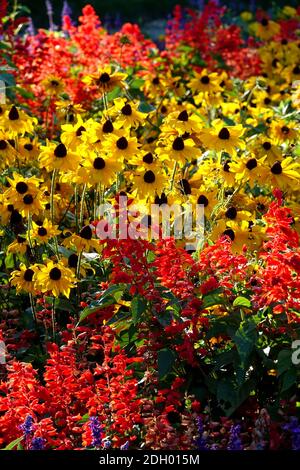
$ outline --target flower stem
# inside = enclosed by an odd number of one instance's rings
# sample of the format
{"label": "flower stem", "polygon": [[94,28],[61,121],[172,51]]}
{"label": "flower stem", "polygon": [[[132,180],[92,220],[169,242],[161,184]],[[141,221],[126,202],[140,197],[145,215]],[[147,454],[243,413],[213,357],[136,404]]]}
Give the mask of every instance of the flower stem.
{"label": "flower stem", "polygon": [[52,175],[51,184],[50,201],[50,211],[51,223],[54,224],[54,199],[55,185],[56,173],[56,169],[54,169]]}
{"label": "flower stem", "polygon": [[51,315],[52,323],[52,332],[54,344],[56,341],[56,337],[55,318],[55,297],[53,297],[52,304],[52,311]]}
{"label": "flower stem", "polygon": [[82,194],[81,196],[80,211],[79,225],[81,228],[83,224],[84,212],[84,207],[85,197],[86,189],[87,185],[85,184],[84,183]]}
{"label": "flower stem", "polygon": [[171,179],[170,191],[172,191],[174,184],[174,182],[176,174],[178,164],[177,161],[174,164],[174,166]]}
{"label": "flower stem", "polygon": [[27,231],[28,237],[28,241],[30,249],[32,256],[34,256],[34,250],[31,237],[31,233],[32,217],[29,211],[28,213],[28,227]]}
{"label": "flower stem", "polygon": [[80,279],[80,271],[81,263],[82,255],[82,251],[80,251],[78,257],[77,266],[76,275],[77,279]]}
{"label": "flower stem", "polygon": [[75,219],[76,233],[79,233],[79,229],[78,212],[78,189],[77,185],[75,185],[74,192],[75,211]]}
{"label": "flower stem", "polygon": [[37,320],[35,308],[34,303],[33,297],[32,293],[29,293],[30,303],[33,317],[35,325],[35,328],[37,332]]}

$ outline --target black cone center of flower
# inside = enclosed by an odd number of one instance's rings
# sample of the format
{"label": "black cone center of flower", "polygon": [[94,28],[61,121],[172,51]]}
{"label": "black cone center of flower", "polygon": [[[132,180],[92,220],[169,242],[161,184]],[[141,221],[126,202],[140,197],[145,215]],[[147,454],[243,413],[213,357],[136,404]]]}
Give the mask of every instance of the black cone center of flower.
{"label": "black cone center of flower", "polygon": [[230,136],[230,134],[227,128],[226,129],[225,127],[221,129],[218,135],[219,139],[224,140],[229,140]]}
{"label": "black cone center of flower", "polygon": [[300,68],[298,64],[297,66],[295,66],[293,70],[293,74],[299,75],[300,73]]}
{"label": "black cone center of flower", "polygon": [[11,204],[9,204],[8,206],[7,204],[7,209],[9,212],[13,212],[14,208],[15,207]]}
{"label": "black cone center of flower", "polygon": [[72,268],[76,268],[77,267],[78,259],[78,255],[77,255],[74,253],[70,255],[68,259],[68,266]]}
{"label": "black cone center of flower", "polygon": [[157,195],[156,195],[154,203],[160,205],[164,204],[167,204],[168,202],[167,195],[166,197],[165,193],[162,193],[160,197]]}
{"label": "black cone center of flower", "polygon": [[92,238],[92,230],[90,226],[88,225],[84,227],[83,227],[80,232],[79,234],[81,238],[88,240],[91,240]]}
{"label": "black cone center of flower", "polygon": [[14,224],[16,225],[22,222],[22,217],[20,213],[16,210],[14,209],[11,214],[10,221],[10,222],[13,226]]}
{"label": "black cone center of flower", "polygon": [[126,116],[128,116],[132,115],[132,109],[130,104],[126,104],[126,106],[125,104],[121,110],[122,114]]}
{"label": "black cone center of flower", "polygon": [[33,203],[33,196],[30,194],[26,194],[23,198],[23,200],[24,204],[29,205]]}
{"label": "black cone center of flower", "polygon": [[104,159],[102,157],[98,157],[94,159],[93,165],[94,169],[99,170],[100,170],[104,169],[106,164],[105,163]]}
{"label": "black cone center of flower", "polygon": [[77,130],[76,132],[76,136],[79,137],[83,134],[81,133],[87,130],[85,128],[84,126],[80,126]]}
{"label": "black cone center of flower", "polygon": [[229,237],[233,242],[235,238],[235,234],[233,230],[231,229],[226,229],[223,233],[223,235],[225,235]]}
{"label": "black cone center of flower", "polygon": [[267,151],[271,149],[271,143],[269,142],[264,142],[263,144],[263,148]]}
{"label": "black cone center of flower", "polygon": [[54,281],[57,281],[61,279],[62,274],[60,269],[56,267],[55,267],[50,270],[49,275],[50,279]]}
{"label": "black cone center of flower", "polygon": [[25,194],[28,190],[28,185],[24,182],[18,182],[16,185],[16,189],[19,194]]}
{"label": "black cone center of flower", "polygon": [[144,154],[143,161],[143,162],[148,164],[152,164],[154,159],[153,158],[152,152],[151,154],[150,152],[148,153],[145,155]]}
{"label": "black cone center of flower", "polygon": [[8,118],[13,121],[14,120],[18,120],[19,118],[19,113],[16,107],[14,106],[12,106],[8,115]]}
{"label": "black cone center of flower", "polygon": [[4,140],[0,140],[0,150],[5,150],[7,147],[7,142]]}
{"label": "black cone center of flower", "polygon": [[166,196],[164,192],[161,194],[160,200],[160,204],[167,204],[168,202],[167,196]]}
{"label": "black cone center of flower", "polygon": [[188,120],[188,114],[186,110],[182,111],[179,115],[177,119],[180,121],[185,122],[189,121]]}
{"label": "black cone center of flower", "polygon": [[262,203],[258,203],[257,206],[257,210],[261,212],[263,212],[266,208],[266,206]]}
{"label": "black cone center of flower", "polygon": [[210,82],[210,78],[206,75],[205,74],[202,78],[201,76],[200,82],[201,80],[201,83],[206,85]]}
{"label": "black cone center of flower", "polygon": [[282,173],[282,168],[281,163],[277,161],[278,162],[275,162],[273,166],[271,168],[271,172],[276,175],[278,175]]}
{"label": "black cone center of flower", "polygon": [[124,137],[122,137],[118,139],[116,144],[119,149],[121,150],[125,150],[128,146],[128,142],[126,138]]}
{"label": "black cone center of flower", "polygon": [[204,195],[200,195],[197,200],[197,204],[204,205],[202,206],[207,207],[209,203],[209,202],[206,196]]}
{"label": "black cone center of flower", "polygon": [[286,135],[288,134],[290,130],[287,126],[283,126],[281,129],[282,133]]}
{"label": "black cone center of flower", "polygon": [[103,84],[108,83],[110,81],[110,77],[108,73],[104,72],[106,73],[102,73],[99,78],[99,82]]}
{"label": "black cone center of flower", "polygon": [[269,22],[267,18],[263,18],[261,22],[262,25],[264,26],[268,26]]}
{"label": "black cone center of flower", "polygon": [[229,207],[226,212],[225,214],[227,218],[232,219],[232,220],[236,218],[237,214],[237,211],[235,207]]}
{"label": "black cone center of flower", "polygon": [[230,170],[229,162],[227,161],[226,161],[223,166],[223,170],[226,172],[229,172]]}
{"label": "black cone center of flower", "polygon": [[46,236],[47,234],[47,229],[44,227],[40,227],[38,230],[38,235],[41,236]]}
{"label": "black cone center of flower", "polygon": [[182,194],[188,195],[191,194],[191,188],[189,183],[187,179],[181,179],[179,183]]}
{"label": "black cone center of flower", "polygon": [[184,148],[184,142],[182,138],[180,137],[176,137],[174,141],[172,146],[173,148],[173,150],[178,151],[182,151]]}
{"label": "black cone center of flower", "polygon": [[30,143],[28,143],[24,145],[24,149],[28,151],[32,151],[33,149],[33,145]]}
{"label": "black cone center of flower", "polygon": [[105,133],[112,133],[114,129],[112,122],[109,120],[108,120],[103,124],[102,131]]}
{"label": "black cone center of flower", "polygon": [[52,86],[57,87],[59,86],[59,82],[56,80],[51,80],[51,82],[50,82]]}
{"label": "black cone center of flower", "polygon": [[156,77],[152,80],[152,82],[154,85],[158,85],[159,83],[159,79],[160,78]]}
{"label": "black cone center of flower", "polygon": [[248,170],[252,170],[257,167],[257,160],[254,158],[252,158],[247,161],[246,166]]}
{"label": "black cone center of flower", "polygon": [[32,269],[28,268],[24,273],[24,280],[28,282],[31,282],[34,274],[34,271]]}
{"label": "black cone center of flower", "polygon": [[153,171],[149,170],[147,171],[146,171],[143,178],[145,182],[149,184],[154,183],[154,182],[156,178],[155,177],[155,173],[154,175]]}
{"label": "black cone center of flower", "polygon": [[269,105],[271,103],[271,99],[268,97],[267,96],[264,100],[264,104],[267,105]]}
{"label": "black cone center of flower", "polygon": [[67,153],[67,150],[64,144],[63,143],[59,143],[61,144],[58,144],[54,151],[54,155],[58,158],[62,158],[66,157]]}

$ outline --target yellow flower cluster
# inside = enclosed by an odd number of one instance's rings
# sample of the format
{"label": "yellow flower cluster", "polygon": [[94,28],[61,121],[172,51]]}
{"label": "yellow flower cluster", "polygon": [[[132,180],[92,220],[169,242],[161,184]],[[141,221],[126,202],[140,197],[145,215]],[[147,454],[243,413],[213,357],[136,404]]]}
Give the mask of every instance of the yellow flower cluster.
{"label": "yellow flower cluster", "polygon": [[[130,96],[130,83],[125,72],[108,67],[84,79],[87,86],[101,90],[103,108],[87,114],[78,106],[59,98],[64,86],[57,77],[51,77],[43,84],[56,98],[56,120],[62,124],[52,138],[44,138],[36,119],[14,105],[8,104],[1,108],[0,162],[2,170],[0,202],[1,223],[11,237],[7,252],[16,255],[23,264],[12,273],[11,281],[18,291],[49,292],[56,296],[62,294],[68,296],[82,274],[82,265],[90,262],[86,253],[102,251],[91,222],[96,220],[96,209],[99,202],[112,201],[116,195],[123,194],[146,205],[176,202],[184,207],[187,203],[204,205],[207,235],[213,242],[223,233],[231,238],[235,250],[241,250],[245,244],[251,250],[258,249],[265,237],[264,215],[275,188],[281,189],[288,205],[293,209],[295,224],[299,231],[299,213],[300,148],[297,144],[299,133],[299,103],[300,49],[297,41],[278,44],[271,41],[260,49],[262,74],[244,81],[230,78],[225,71],[218,73],[205,69],[200,73],[187,70],[181,75],[173,68],[167,72],[157,69],[155,74],[142,74],[139,99]],[[276,22],[254,24],[258,36],[266,40],[276,34]],[[38,258],[36,264],[25,264],[25,255],[30,249]],[[120,96],[109,97],[117,87]]]}

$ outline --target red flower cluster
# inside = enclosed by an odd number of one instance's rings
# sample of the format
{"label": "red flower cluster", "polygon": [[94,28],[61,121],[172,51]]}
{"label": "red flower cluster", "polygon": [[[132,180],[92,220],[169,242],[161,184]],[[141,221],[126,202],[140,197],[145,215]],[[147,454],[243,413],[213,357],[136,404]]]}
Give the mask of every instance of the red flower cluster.
{"label": "red flower cluster", "polygon": [[166,37],[166,48],[171,60],[182,53],[181,46],[186,45],[192,49],[190,53],[192,58],[195,53],[200,55],[202,61],[211,69],[219,69],[219,61],[222,60],[228,68],[230,75],[245,78],[251,75],[259,74],[260,69],[259,65],[260,61],[255,48],[255,44],[250,41],[247,43],[242,37],[240,28],[235,25],[227,26],[229,27],[222,26],[221,20],[226,8],[217,5],[217,2],[209,1],[201,13],[191,9],[185,10],[177,4],[174,10],[173,17],[168,23],[168,27]]}
{"label": "red flower cluster", "polygon": [[285,312],[289,321],[293,321],[300,322],[300,318],[295,311],[300,309],[300,260],[299,237],[298,233],[292,228],[293,220],[290,209],[281,206],[282,202],[282,198],[281,193],[276,193],[277,199],[270,206],[265,218],[268,224],[267,232],[269,239],[264,245],[264,250],[259,254],[264,263],[256,275],[257,285],[254,298],[258,307],[271,306],[274,313],[281,313]]}
{"label": "red flower cluster", "polygon": [[98,353],[97,362],[88,364],[79,345],[86,343],[81,334],[74,343],[59,349],[54,343],[48,346],[49,357],[43,376],[43,382],[39,380],[37,372],[32,365],[15,361],[9,366],[7,380],[1,384],[0,409],[0,443],[5,445],[22,435],[22,426],[27,416],[31,416],[33,421],[30,439],[42,436],[47,448],[64,449],[73,449],[92,445],[86,432],[87,428],[85,416],[98,416],[106,437],[110,439],[113,447],[118,447],[125,442],[135,440],[134,426],[143,422],[140,413],[140,401],[137,397],[137,381],[133,376],[132,364],[140,362],[140,358],[129,358],[118,348],[113,348],[114,335],[109,327],[104,327],[101,336],[91,337],[90,341],[100,340],[102,344],[102,364]]}

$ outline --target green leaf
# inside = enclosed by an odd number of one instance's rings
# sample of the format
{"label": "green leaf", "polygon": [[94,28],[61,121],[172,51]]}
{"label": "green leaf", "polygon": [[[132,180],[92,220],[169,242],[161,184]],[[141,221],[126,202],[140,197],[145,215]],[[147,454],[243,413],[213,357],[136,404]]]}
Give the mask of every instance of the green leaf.
{"label": "green leaf", "polygon": [[251,306],[251,304],[250,300],[245,297],[239,296],[234,300],[233,305],[235,307],[243,307],[250,308]]}
{"label": "green leaf", "polygon": [[131,309],[133,324],[137,324],[140,320],[142,315],[145,311],[147,307],[147,303],[146,299],[145,299],[140,296],[137,296],[132,299],[131,305]]}
{"label": "green leaf", "polygon": [[0,49],[10,50],[11,48],[11,46],[7,43],[3,41],[0,41]]}
{"label": "green leaf", "polygon": [[143,113],[149,113],[155,110],[155,107],[154,107],[148,103],[146,102],[142,102],[139,104],[138,111],[139,111]]}
{"label": "green leaf", "polygon": [[235,342],[241,361],[241,367],[246,368],[248,364],[249,357],[252,352],[255,345],[257,339],[257,335],[256,326],[255,322],[250,319],[245,321],[241,322],[238,329],[233,337],[233,341]]}
{"label": "green leaf", "polygon": [[11,74],[6,72],[2,72],[0,75],[0,80],[4,81],[8,86],[15,86],[15,77]]}
{"label": "green leaf", "polygon": [[34,99],[35,97],[34,93],[33,93],[30,91],[24,89],[24,88],[17,86],[16,89],[17,93],[19,93],[23,98],[28,99]]}
{"label": "green leaf", "polygon": [[229,118],[225,116],[223,116],[222,119],[228,127],[229,126],[233,126],[235,125],[235,121],[230,118]]}
{"label": "green leaf", "polygon": [[89,419],[89,414],[87,413],[85,414],[84,414],[78,422],[78,424],[82,424],[86,423]]}
{"label": "green leaf", "polygon": [[297,371],[295,367],[293,367],[285,372],[282,376],[282,381],[281,392],[284,392],[291,388],[291,387],[297,383]]}
{"label": "green leaf", "polygon": [[222,295],[219,294],[223,291],[220,289],[215,289],[215,290],[204,296],[203,297],[203,308],[205,309],[212,306],[224,304],[224,299]]}
{"label": "green leaf", "polygon": [[14,266],[14,258],[13,253],[9,253],[5,258],[5,265],[7,269],[11,269],[14,268],[15,264]]}
{"label": "green leaf", "polygon": [[[55,309],[71,312],[75,313],[76,311],[75,307],[74,307],[70,301],[70,300],[63,298],[56,298],[54,302]],[[53,301],[52,297],[46,297],[46,299],[48,303],[52,303]]]}
{"label": "green leaf", "polygon": [[80,323],[90,315],[94,313],[103,308],[107,307],[116,303],[121,299],[127,287],[127,284],[117,284],[111,286],[104,291],[100,299],[94,302],[92,302],[90,306],[85,308],[81,313],[78,324]]}
{"label": "green leaf", "polygon": [[218,371],[223,367],[227,365],[235,362],[237,354],[235,350],[233,349],[226,351],[221,353],[217,355],[215,359],[215,363],[214,370]]}
{"label": "green leaf", "polygon": [[137,78],[133,80],[130,84],[130,88],[137,89],[139,89],[145,82],[144,80],[140,78]]}
{"label": "green leaf", "polygon": [[121,91],[120,87],[115,87],[112,91],[107,94],[107,99],[108,101],[112,101],[118,97],[120,96],[121,92]]}
{"label": "green leaf", "polygon": [[232,405],[236,402],[237,398],[237,393],[234,387],[234,384],[226,380],[227,381],[222,381],[218,383],[217,388],[217,399],[220,401],[228,402]]}
{"label": "green leaf", "polygon": [[172,369],[175,361],[176,356],[174,352],[172,350],[168,349],[163,349],[159,351],[158,352],[158,370],[159,378],[161,379],[165,377]]}
{"label": "green leaf", "polygon": [[280,351],[278,355],[277,362],[277,369],[279,377],[281,375],[291,368],[292,364],[292,360],[291,355],[292,357],[292,351],[288,349],[283,349],[285,350]]}
{"label": "green leaf", "polygon": [[23,438],[23,436],[21,437],[16,439],[10,443],[3,449],[0,450],[13,450],[17,445],[18,447],[18,444],[22,442]]}

